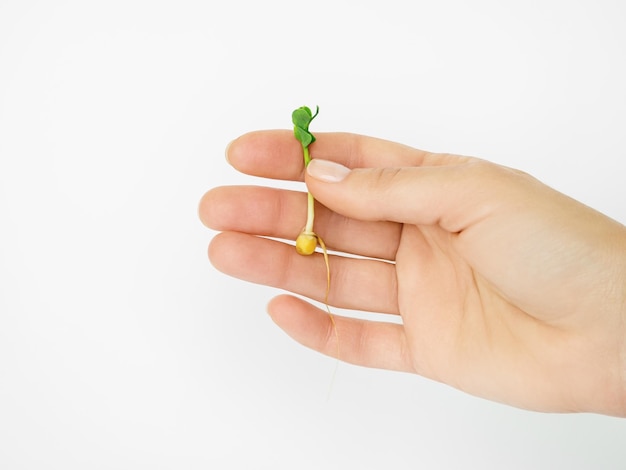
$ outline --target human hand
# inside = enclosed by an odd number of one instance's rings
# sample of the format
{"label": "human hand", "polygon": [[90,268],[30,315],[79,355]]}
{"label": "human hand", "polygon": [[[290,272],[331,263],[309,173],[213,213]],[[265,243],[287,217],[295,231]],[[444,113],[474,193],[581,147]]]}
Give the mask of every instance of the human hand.
{"label": "human hand", "polygon": [[[275,322],[299,343],[334,357],[339,339],[341,360],[356,364],[416,373],[485,398],[532,410],[561,412],[580,411],[626,416],[626,227],[548,187],[524,173],[470,157],[430,153],[383,140],[349,134],[316,134],[317,140],[311,147],[312,161],[305,174],[300,147],[290,131],[264,131],[247,134],[233,141],[228,150],[229,163],[244,173],[268,178],[303,181],[318,201],[316,229],[331,250],[359,257],[332,255],[330,261],[332,284],[328,301],[331,306],[402,316],[402,324],[334,316],[338,336],[327,313],[296,297],[282,294],[271,301],[267,309]],[[306,193],[262,187],[217,187],[206,194],[200,203],[200,217],[208,227],[221,231],[210,243],[209,260],[220,270],[235,277],[280,288],[318,300],[325,298],[326,272],[320,255],[301,257],[291,245],[259,236],[293,240],[305,224]]]}

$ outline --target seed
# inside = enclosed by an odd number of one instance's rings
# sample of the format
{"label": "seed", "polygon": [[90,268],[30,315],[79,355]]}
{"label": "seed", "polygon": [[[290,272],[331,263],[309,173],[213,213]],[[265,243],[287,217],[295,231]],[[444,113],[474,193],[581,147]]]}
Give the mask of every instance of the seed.
{"label": "seed", "polygon": [[315,234],[303,232],[297,237],[296,242],[296,250],[299,254],[304,255],[310,255],[315,252],[317,246],[318,240]]}

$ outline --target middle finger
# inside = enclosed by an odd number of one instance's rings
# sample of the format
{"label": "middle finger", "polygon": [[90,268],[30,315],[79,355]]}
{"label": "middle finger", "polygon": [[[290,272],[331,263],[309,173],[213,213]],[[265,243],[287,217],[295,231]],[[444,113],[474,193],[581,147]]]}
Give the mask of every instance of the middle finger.
{"label": "middle finger", "polygon": [[[215,188],[206,193],[202,199],[199,210],[201,221],[210,228],[221,231],[233,231],[278,238],[295,240],[305,224],[307,199],[306,193],[265,187],[249,186],[225,186]],[[316,203],[314,231],[322,238],[329,249],[362,256],[394,261],[401,233],[401,225],[391,222],[361,221],[344,217]]]}

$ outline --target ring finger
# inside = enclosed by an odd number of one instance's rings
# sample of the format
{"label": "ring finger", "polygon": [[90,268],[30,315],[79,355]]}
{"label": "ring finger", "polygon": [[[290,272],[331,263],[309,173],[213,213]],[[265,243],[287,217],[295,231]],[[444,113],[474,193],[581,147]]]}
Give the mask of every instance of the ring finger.
{"label": "ring finger", "polygon": [[[310,256],[304,256],[297,254],[293,246],[273,240],[236,232],[224,232],[214,237],[209,248],[209,258],[216,268],[229,275],[247,281],[284,289],[320,301],[326,301],[327,273],[322,254],[317,253]],[[398,314],[396,275],[395,265],[384,261],[336,256],[329,256],[329,262],[331,283],[328,295],[328,304],[341,308],[392,314]]]}

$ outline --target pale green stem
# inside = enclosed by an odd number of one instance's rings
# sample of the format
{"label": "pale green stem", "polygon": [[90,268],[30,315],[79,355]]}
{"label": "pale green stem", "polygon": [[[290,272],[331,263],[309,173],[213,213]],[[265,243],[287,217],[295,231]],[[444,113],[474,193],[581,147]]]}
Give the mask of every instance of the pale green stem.
{"label": "pale green stem", "polygon": [[308,147],[303,146],[303,151],[305,168],[307,167],[311,160]]}
{"label": "pale green stem", "polygon": [[308,196],[308,204],[307,217],[307,221],[305,229],[305,233],[309,234],[313,234],[314,218],[314,197],[309,191]]}
{"label": "pale green stem", "polygon": [[[307,220],[305,229],[305,233],[309,234],[313,234],[314,220],[314,197],[310,192],[308,193]],[[311,160],[308,147],[303,146],[304,164],[306,169]]]}

